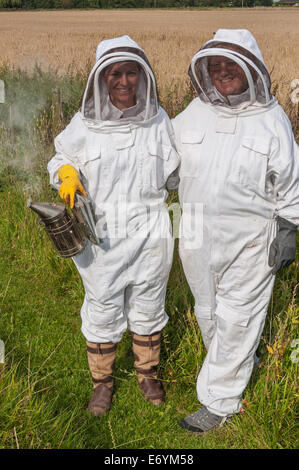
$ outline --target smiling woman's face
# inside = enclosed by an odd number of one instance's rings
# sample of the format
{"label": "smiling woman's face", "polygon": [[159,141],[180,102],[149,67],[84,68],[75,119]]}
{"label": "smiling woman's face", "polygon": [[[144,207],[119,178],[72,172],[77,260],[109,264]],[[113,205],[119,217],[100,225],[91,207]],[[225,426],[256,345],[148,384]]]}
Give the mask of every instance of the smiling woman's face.
{"label": "smiling woman's face", "polygon": [[235,62],[233,60],[223,56],[216,56],[210,58],[208,68],[209,72],[212,82],[220,93],[225,97],[229,95],[236,95],[240,94],[245,91],[248,87],[248,82],[245,74],[241,67]]}
{"label": "smiling woman's face", "polygon": [[140,72],[139,68],[136,62],[127,61],[129,62],[119,62],[112,65],[107,68],[104,73],[104,79],[106,83],[111,101],[118,109],[125,109],[133,106],[137,103],[135,98],[139,80]]}

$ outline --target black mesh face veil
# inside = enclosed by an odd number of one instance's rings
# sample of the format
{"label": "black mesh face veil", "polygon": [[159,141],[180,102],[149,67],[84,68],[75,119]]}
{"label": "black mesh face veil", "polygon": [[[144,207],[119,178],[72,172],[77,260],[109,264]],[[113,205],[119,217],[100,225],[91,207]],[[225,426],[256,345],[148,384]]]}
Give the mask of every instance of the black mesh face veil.
{"label": "black mesh face veil", "polygon": [[85,118],[98,121],[113,120],[111,117],[111,106],[108,91],[104,77],[105,71],[117,63],[126,62],[133,62],[137,65],[139,72],[139,79],[136,94],[136,101],[137,105],[132,111],[130,117],[126,117],[121,121],[143,121],[151,118],[157,114],[159,108],[155,77],[147,59],[144,53],[141,49],[130,47],[118,47],[109,50],[102,54],[90,74],[82,101],[81,106],[81,111]]}
{"label": "black mesh face veil", "polygon": [[253,104],[260,105],[267,105],[271,98],[270,93],[270,77],[264,64],[255,56],[249,51],[242,47],[232,43],[210,41],[207,45],[203,46],[195,55],[192,60],[188,72],[194,87],[202,101],[216,105],[237,109],[246,107]]}

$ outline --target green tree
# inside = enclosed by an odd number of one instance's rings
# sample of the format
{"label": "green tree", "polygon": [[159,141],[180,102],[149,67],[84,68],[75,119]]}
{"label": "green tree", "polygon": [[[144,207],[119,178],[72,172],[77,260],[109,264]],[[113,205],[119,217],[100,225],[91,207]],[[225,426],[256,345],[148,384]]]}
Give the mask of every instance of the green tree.
{"label": "green tree", "polygon": [[21,0],[22,9],[34,9],[36,8],[36,4],[35,0]]}
{"label": "green tree", "polygon": [[273,0],[256,0],[255,3],[256,5],[265,6],[272,6],[273,4]]}
{"label": "green tree", "polygon": [[53,8],[53,0],[35,0],[35,8],[40,9],[49,9]]}
{"label": "green tree", "polygon": [[0,8],[21,8],[22,6],[22,1],[20,0],[0,0]]}

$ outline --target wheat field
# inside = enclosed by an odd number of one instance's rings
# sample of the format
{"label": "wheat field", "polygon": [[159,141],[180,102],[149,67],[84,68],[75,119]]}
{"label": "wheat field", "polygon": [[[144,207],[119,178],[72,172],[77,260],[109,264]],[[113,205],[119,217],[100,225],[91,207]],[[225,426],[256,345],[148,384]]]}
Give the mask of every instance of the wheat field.
{"label": "wheat field", "polygon": [[45,70],[52,67],[63,73],[71,63],[77,70],[86,69],[86,64],[93,65],[95,58],[96,46],[101,40],[127,34],[137,41],[146,52],[155,72],[161,98],[174,89],[178,98],[187,87],[187,72],[190,59],[206,40],[211,39],[213,33],[219,28],[249,29],[255,36],[261,49],[276,90],[276,95],[281,104],[285,105],[292,90],[291,83],[298,76],[299,54],[296,55],[296,44],[298,44],[298,31],[299,9],[257,8],[256,9],[212,10],[134,10],[106,11],[100,10],[78,11],[48,11],[0,12],[0,63],[30,71],[36,62]]}

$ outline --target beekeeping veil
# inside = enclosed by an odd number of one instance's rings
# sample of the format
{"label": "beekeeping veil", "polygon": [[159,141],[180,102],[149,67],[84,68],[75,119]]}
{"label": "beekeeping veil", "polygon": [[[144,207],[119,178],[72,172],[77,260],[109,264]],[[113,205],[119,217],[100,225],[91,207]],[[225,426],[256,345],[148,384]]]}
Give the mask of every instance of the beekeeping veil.
{"label": "beekeeping veil", "polygon": [[137,63],[140,71],[139,79],[136,94],[136,105],[132,108],[131,112],[125,113],[122,118],[118,123],[127,123],[133,121],[145,121],[155,116],[158,112],[158,101],[155,78],[147,58],[143,50],[128,35],[100,42],[97,48],[96,57],[96,62],[89,76],[87,84],[82,101],[81,112],[84,118],[99,121],[113,121],[116,119],[113,110],[113,106],[110,100],[108,90],[103,76],[106,68],[118,62],[122,62],[133,61]]}
{"label": "beekeeping veil", "polygon": [[[192,59],[188,72],[194,87],[202,101],[227,108],[232,110],[247,109],[250,105],[257,106],[266,106],[274,99],[270,94],[270,78],[261,53],[254,37],[248,30],[241,30],[219,29],[215,34],[213,39],[205,43],[203,47],[196,53]],[[211,57],[223,58],[232,65],[238,65],[244,73],[246,78],[245,85],[242,91],[238,94],[234,94],[223,96],[213,83],[210,75],[211,71]]]}

